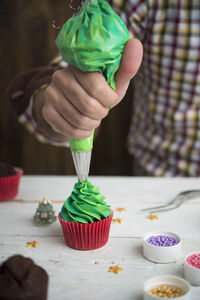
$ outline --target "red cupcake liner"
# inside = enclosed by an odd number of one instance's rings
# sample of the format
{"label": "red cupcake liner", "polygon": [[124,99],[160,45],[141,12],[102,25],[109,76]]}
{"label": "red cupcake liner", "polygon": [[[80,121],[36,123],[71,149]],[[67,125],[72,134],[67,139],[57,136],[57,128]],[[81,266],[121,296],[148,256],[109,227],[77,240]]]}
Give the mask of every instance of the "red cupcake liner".
{"label": "red cupcake liner", "polygon": [[19,168],[16,167],[14,168],[17,173],[14,175],[13,175],[6,177],[0,177],[0,201],[4,201],[9,200],[17,196],[18,192],[20,179],[23,173],[23,170]]}
{"label": "red cupcake liner", "polygon": [[85,223],[78,223],[65,221],[62,217],[60,213],[58,217],[61,225],[66,245],[74,249],[81,250],[93,250],[99,248],[103,246],[107,243],[109,235],[110,227],[113,215],[113,211],[111,211],[111,214],[106,218],[102,220],[97,222],[84,224]]}

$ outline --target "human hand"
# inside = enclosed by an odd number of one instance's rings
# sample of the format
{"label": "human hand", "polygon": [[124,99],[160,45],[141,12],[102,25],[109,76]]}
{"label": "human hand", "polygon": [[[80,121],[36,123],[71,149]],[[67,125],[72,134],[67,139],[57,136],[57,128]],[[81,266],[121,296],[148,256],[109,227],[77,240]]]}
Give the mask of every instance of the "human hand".
{"label": "human hand", "polygon": [[84,72],[70,65],[64,70],[58,70],[53,74],[51,83],[45,91],[45,103],[42,110],[44,119],[48,122],[54,131],[64,136],[79,139],[88,138],[91,134],[93,129],[97,128],[100,124],[102,119],[108,114],[108,108],[117,105],[124,97],[130,81],[137,72],[142,60],[142,45],[140,41],[135,39],[132,39],[128,41],[124,50],[120,65],[115,77],[116,87],[116,92],[111,88],[106,81],[103,75],[98,72]]}

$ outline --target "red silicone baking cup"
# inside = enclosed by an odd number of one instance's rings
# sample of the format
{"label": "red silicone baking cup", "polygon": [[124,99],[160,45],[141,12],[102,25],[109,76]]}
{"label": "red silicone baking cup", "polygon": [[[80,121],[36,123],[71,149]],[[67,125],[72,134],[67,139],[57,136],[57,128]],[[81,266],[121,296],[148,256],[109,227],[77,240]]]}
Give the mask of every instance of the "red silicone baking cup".
{"label": "red silicone baking cup", "polygon": [[97,222],[84,224],[85,223],[78,223],[65,221],[62,217],[60,213],[58,217],[61,225],[66,245],[74,249],[81,250],[91,250],[99,248],[103,246],[107,243],[108,240],[110,227],[113,215],[113,211],[111,211],[111,214],[106,218],[102,220]]}
{"label": "red silicone baking cup", "polygon": [[23,173],[23,170],[19,168],[16,167],[14,168],[17,173],[14,175],[13,175],[6,177],[0,177],[0,201],[4,201],[9,200],[15,197],[18,193],[20,179]]}

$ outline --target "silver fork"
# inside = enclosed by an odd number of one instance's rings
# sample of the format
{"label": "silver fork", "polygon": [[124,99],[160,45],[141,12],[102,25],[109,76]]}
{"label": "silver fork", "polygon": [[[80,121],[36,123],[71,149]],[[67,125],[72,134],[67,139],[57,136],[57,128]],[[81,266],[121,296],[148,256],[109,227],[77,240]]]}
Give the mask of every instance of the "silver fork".
{"label": "silver fork", "polygon": [[194,199],[200,196],[200,190],[188,190],[181,192],[175,196],[172,200],[165,204],[160,206],[149,207],[147,208],[141,209],[141,211],[149,211],[149,213],[165,212],[168,211],[172,210],[181,206],[181,205],[185,200],[189,200]]}

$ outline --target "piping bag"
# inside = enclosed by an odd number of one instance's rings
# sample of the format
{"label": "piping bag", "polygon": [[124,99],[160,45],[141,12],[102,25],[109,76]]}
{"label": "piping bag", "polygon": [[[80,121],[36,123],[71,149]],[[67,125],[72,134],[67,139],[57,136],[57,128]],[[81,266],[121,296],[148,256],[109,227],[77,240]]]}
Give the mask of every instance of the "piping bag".
{"label": "piping bag", "polygon": [[[122,20],[113,10],[109,4],[102,0],[86,0],[83,4],[78,14],[73,16],[63,25],[56,38],[56,45],[63,57],[64,61],[85,72],[99,71],[103,75],[110,86],[114,90],[116,90],[114,76],[119,67],[124,47],[127,42],[130,38],[130,35],[125,24]],[[82,182],[88,178],[91,156],[93,145],[93,141],[94,129],[92,135],[85,139],[78,140],[68,137],[74,164],[79,181]]]}

